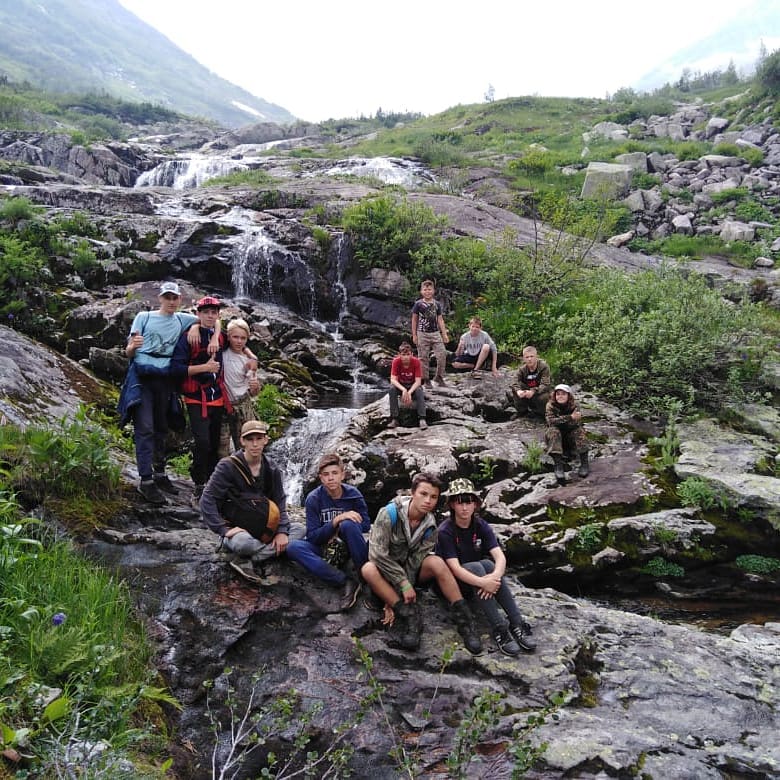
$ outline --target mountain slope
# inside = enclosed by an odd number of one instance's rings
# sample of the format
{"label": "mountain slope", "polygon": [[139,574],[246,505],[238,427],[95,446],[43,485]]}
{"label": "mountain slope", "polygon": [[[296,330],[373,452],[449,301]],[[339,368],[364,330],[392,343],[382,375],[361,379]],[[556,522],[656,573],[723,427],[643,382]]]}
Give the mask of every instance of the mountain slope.
{"label": "mountain slope", "polygon": [[5,0],[0,6],[0,74],[16,82],[26,81],[52,91],[67,92],[102,90],[124,99],[156,103],[188,115],[208,117],[233,128],[261,120],[287,124],[295,118],[284,108],[254,96],[211,72],[161,34],[124,8],[115,0]]}

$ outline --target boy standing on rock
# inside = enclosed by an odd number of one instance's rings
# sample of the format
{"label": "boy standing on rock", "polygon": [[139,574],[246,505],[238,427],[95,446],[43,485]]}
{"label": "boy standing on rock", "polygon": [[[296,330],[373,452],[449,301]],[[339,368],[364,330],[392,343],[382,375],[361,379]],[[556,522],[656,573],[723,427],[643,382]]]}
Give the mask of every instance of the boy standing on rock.
{"label": "boy standing on rock", "polygon": [[385,606],[385,623],[391,625],[398,644],[404,649],[415,650],[420,646],[422,621],[415,585],[435,582],[444,598],[449,602],[452,617],[467,649],[474,655],[482,651],[481,641],[474,627],[471,613],[448,566],[442,558],[434,553],[437,531],[434,512],[439,499],[442,483],[433,475],[422,473],[413,477],[411,496],[399,497],[380,510],[371,528],[369,539],[369,560],[362,568],[362,577]]}
{"label": "boy standing on rock", "polygon": [[443,310],[441,306],[435,299],[435,286],[433,280],[424,280],[420,287],[421,297],[412,306],[411,327],[412,342],[417,346],[418,356],[421,362],[423,384],[430,388],[429,370],[430,358],[432,351],[436,359],[436,373],[433,381],[440,385],[445,385],[444,373],[446,366],[446,350],[445,345],[449,340],[449,336],[443,317]]}
{"label": "boy standing on rock", "polygon": [[[161,284],[159,294],[160,308],[154,312],[144,311],[137,314],[133,321],[125,352],[132,362],[127,375],[133,389],[122,410],[122,419],[133,418],[136,458],[140,481],[138,491],[149,502],[160,506],[167,501],[161,491],[176,493],[176,489],[165,473],[165,442],[168,430],[167,418],[172,396],[177,393],[171,373],[171,358],[180,336],[198,320],[193,314],[178,312],[182,294],[177,282],[166,281]],[[213,355],[219,348],[218,340],[219,325],[216,334],[207,345],[208,352]]]}

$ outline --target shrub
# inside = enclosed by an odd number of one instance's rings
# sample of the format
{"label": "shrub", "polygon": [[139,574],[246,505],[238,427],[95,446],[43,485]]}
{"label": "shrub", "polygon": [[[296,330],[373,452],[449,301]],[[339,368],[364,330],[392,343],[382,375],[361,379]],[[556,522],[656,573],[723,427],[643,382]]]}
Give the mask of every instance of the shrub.
{"label": "shrub", "polygon": [[544,448],[541,443],[535,440],[530,440],[526,445],[526,452],[521,464],[526,470],[532,474],[540,473],[544,470],[544,466],[542,462],[542,456],[544,453]]}
{"label": "shrub", "polygon": [[764,59],[757,68],[756,77],[758,82],[771,94],[775,95],[780,94],[780,50],[777,50]]}
{"label": "shrub", "polygon": [[726,501],[708,482],[703,479],[695,477],[688,477],[677,486],[677,494],[684,506],[688,506],[697,507],[702,510],[708,510],[719,506],[724,509],[726,508]]}
{"label": "shrub", "polygon": [[752,340],[757,314],[750,306],[734,306],[726,302],[698,275],[686,276],[678,271],[665,269],[627,276],[613,270],[601,269],[593,273],[577,295],[567,302],[564,314],[558,317],[556,335],[560,362],[590,390],[635,408],[664,410],[671,398],[681,399],[684,409],[698,400],[719,404],[730,392],[725,386],[725,357]]}
{"label": "shrub", "polygon": [[12,487],[33,502],[44,502],[48,499],[87,497],[104,501],[115,495],[119,484],[119,468],[115,463],[106,444],[106,432],[90,421],[86,409],[82,406],[71,421],[64,417],[54,427],[30,426],[23,430],[10,425],[0,426],[0,455],[5,465],[8,481]]}
{"label": "shrub", "polygon": [[780,571],[780,559],[756,555],[740,555],[735,560],[736,565],[740,568],[750,573],[759,574],[771,574],[776,571]]}
{"label": "shrub", "polygon": [[679,578],[685,576],[685,571],[683,567],[667,560],[661,557],[655,557],[648,562],[645,566],[640,569],[640,572],[657,578],[666,577],[670,577]]}
{"label": "shrub", "polygon": [[13,197],[0,200],[0,220],[6,221],[14,225],[21,221],[33,218],[40,209],[34,206],[28,198],[22,197]]}
{"label": "shrub", "polygon": [[342,225],[351,235],[356,258],[364,268],[378,267],[394,269],[403,272],[413,267],[412,254],[430,242],[436,243],[441,240],[440,235],[446,224],[446,218],[437,217],[427,205],[398,198],[391,195],[383,195],[378,197],[366,199],[344,210]]}

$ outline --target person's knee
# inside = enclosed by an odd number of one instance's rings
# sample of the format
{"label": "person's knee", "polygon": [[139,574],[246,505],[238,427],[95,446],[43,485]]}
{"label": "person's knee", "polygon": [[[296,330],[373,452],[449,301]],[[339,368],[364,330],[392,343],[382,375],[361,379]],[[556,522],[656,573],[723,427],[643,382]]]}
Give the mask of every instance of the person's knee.
{"label": "person's knee", "polygon": [[375,582],[379,573],[378,569],[374,563],[368,560],[361,568],[360,573],[364,580],[369,583]]}
{"label": "person's knee", "polygon": [[473,574],[477,576],[483,576],[487,573],[486,568],[482,563],[483,562],[474,561],[463,564],[463,568],[464,568]]}

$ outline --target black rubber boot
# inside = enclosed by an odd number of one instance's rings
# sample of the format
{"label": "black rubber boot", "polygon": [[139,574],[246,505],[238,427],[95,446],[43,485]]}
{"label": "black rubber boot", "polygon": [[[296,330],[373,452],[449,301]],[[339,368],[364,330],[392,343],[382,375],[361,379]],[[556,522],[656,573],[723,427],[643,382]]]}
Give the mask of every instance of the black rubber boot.
{"label": "black rubber boot", "polygon": [[391,630],[395,643],[403,649],[408,650],[417,650],[420,644],[422,625],[419,607],[416,603],[407,604],[400,600],[393,607],[395,619]]}
{"label": "black rubber boot", "polygon": [[578,470],[578,475],[583,478],[587,477],[589,473],[588,452],[587,451],[580,454],[580,464]]}
{"label": "black rubber boot", "polygon": [[452,617],[468,651],[475,655],[481,653],[483,648],[481,639],[474,625],[473,618],[465,599],[461,599],[451,605]]}
{"label": "black rubber boot", "polygon": [[554,454],[553,456],[555,476],[559,484],[565,484],[566,480],[564,463],[562,455]]}

